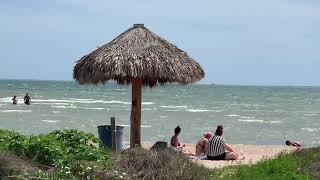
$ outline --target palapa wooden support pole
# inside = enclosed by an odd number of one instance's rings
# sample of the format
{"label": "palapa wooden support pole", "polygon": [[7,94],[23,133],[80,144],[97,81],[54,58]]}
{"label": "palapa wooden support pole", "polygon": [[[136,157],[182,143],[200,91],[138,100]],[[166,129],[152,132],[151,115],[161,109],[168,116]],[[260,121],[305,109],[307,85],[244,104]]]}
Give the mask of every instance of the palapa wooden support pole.
{"label": "palapa wooden support pole", "polygon": [[132,101],[131,114],[130,121],[131,119],[130,138],[130,147],[142,146],[141,145],[141,98],[142,80],[139,78],[133,78],[132,83]]}
{"label": "palapa wooden support pole", "polygon": [[117,151],[116,138],[116,128],[115,121],[115,117],[111,117],[111,128],[112,142],[112,151],[116,152]]}

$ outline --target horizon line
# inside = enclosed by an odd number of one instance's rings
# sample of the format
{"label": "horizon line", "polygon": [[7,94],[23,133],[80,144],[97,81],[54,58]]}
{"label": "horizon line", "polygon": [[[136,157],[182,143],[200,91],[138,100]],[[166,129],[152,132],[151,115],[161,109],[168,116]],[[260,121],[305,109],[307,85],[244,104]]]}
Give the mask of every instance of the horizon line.
{"label": "horizon line", "polygon": [[[209,85],[226,86],[244,86],[249,87],[247,86],[264,87],[320,87],[320,85],[293,85],[283,84],[284,85],[267,84],[263,85],[259,84],[231,84],[217,83],[211,82],[213,83],[202,82],[196,83],[198,82],[192,84],[197,85]],[[46,79],[23,79],[5,78],[0,78],[0,81],[7,80],[25,81],[55,81],[72,82],[76,82],[76,81],[72,79],[73,80],[65,80],[67,79],[62,80]],[[173,83],[167,83],[170,84],[175,84]],[[109,81],[112,82],[116,82],[114,81]],[[191,83],[190,85],[192,85]]]}

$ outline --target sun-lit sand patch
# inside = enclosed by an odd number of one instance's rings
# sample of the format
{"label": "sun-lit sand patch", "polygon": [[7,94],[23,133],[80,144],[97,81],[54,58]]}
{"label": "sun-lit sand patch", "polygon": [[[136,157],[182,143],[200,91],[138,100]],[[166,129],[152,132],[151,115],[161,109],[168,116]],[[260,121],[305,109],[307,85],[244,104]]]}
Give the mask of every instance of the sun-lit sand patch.
{"label": "sun-lit sand patch", "polygon": [[[230,146],[241,156],[239,157],[245,157],[245,159],[243,160],[229,161],[222,161],[200,160],[192,160],[194,161],[205,166],[209,168],[220,168],[231,165],[248,164],[255,163],[261,160],[269,158],[273,158],[278,154],[282,152],[292,152],[296,150],[297,150],[297,148],[285,146],[275,145],[251,145],[239,144],[235,144]],[[195,150],[195,145],[191,144],[186,144],[185,150],[192,152],[196,151]],[[146,148],[150,148],[151,147],[151,143],[143,143],[142,146]]]}

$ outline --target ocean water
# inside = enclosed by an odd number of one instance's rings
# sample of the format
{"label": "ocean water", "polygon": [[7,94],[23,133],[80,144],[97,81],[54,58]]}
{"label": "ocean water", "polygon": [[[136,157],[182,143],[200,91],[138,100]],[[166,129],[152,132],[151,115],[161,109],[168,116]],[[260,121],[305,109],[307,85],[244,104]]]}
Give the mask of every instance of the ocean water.
{"label": "ocean water", "polygon": [[[224,125],[224,135],[228,143],[280,145],[287,139],[301,141],[308,146],[316,146],[320,144],[320,87],[266,87],[244,86],[203,85],[197,84],[185,86],[174,85],[160,86],[153,88],[143,88],[142,109],[142,141],[153,142],[160,140],[169,140],[173,133],[173,129],[178,125],[182,128],[180,141],[187,143],[196,143],[197,139],[201,137],[204,132],[209,131],[214,132],[216,125]],[[0,128],[10,129],[27,134],[36,134],[45,133],[57,129],[72,128],[82,130],[97,135],[97,125],[110,124],[110,117],[115,116],[117,125],[125,126],[123,137],[124,142],[129,140],[131,97],[131,87],[118,85],[114,83],[109,83],[104,86],[83,86],[71,81],[42,81],[20,80],[0,80]],[[29,106],[23,104],[23,97],[27,91],[31,97],[33,102]],[[19,99],[18,105],[11,104],[11,99],[16,94]]]}

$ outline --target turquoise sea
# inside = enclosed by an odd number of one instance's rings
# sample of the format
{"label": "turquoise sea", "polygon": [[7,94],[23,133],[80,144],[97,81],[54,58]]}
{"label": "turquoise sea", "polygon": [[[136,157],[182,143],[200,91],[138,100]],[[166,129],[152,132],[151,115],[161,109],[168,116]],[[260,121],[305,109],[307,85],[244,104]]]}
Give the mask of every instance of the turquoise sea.
{"label": "turquoise sea", "polygon": [[[142,140],[148,142],[154,142],[158,140],[168,140],[173,133],[173,129],[179,124],[182,129],[180,138],[183,143],[194,143],[206,131],[214,131],[216,126],[220,124],[224,126],[224,135],[228,143],[251,144],[283,144],[286,139],[303,141],[306,146],[315,146],[320,144],[320,87],[279,87],[212,85],[201,84],[184,86],[170,85],[143,89],[142,118]],[[90,132],[97,135],[97,125],[109,124],[111,116],[116,117],[116,123],[125,127],[123,138],[124,142],[129,140],[131,97],[131,87],[118,85],[114,83],[109,83],[104,86],[83,86],[71,81],[44,81],[22,80],[0,80],[0,128],[12,129],[27,134],[34,134],[45,133],[57,129],[72,128]],[[27,91],[32,99],[32,104],[28,106],[23,104],[23,97]],[[11,104],[11,99],[16,94],[19,99],[18,105]]]}

